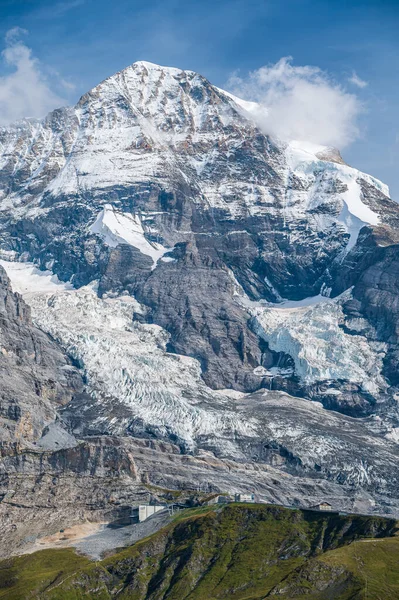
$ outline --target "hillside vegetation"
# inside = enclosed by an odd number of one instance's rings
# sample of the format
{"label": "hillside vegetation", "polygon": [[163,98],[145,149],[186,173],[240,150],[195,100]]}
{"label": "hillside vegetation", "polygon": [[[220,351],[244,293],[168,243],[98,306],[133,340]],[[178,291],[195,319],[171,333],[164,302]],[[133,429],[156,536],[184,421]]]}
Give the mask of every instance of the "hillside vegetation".
{"label": "hillside vegetation", "polygon": [[291,510],[275,506],[234,504],[225,507],[187,510],[166,527],[155,534],[99,562],[93,562],[69,549],[44,551],[0,561],[0,599],[21,600],[36,598],[50,600],[108,600],[113,598],[135,600],[258,600],[274,597],[279,600],[322,600],[399,599],[399,537],[394,537],[397,522],[388,519],[351,515],[323,514],[309,511]]}

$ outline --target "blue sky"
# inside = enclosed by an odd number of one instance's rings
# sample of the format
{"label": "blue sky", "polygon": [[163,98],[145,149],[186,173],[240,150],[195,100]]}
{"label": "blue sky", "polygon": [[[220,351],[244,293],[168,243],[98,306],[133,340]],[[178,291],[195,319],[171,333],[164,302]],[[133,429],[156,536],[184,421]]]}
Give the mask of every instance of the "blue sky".
{"label": "blue sky", "polygon": [[[294,66],[316,66],[326,72],[325,80],[333,81],[332,85],[357,96],[358,116],[358,137],[343,150],[344,158],[351,164],[378,177],[389,184],[393,198],[399,199],[399,113],[398,109],[399,75],[399,0],[262,0],[204,0],[200,1],[68,0],[53,2],[46,0],[0,0],[0,37],[5,48],[5,35],[11,29],[17,27],[27,31],[19,31],[22,42],[31,52],[30,59],[46,80],[51,93],[46,104],[73,103],[83,93],[108,76],[137,60],[144,60],[198,71],[223,88],[235,72],[245,83],[248,73],[277,62],[283,57],[292,56]],[[12,56],[7,62],[3,54],[0,70],[0,106],[10,88],[8,79],[15,69]],[[32,79],[31,103],[42,101],[38,84]]]}

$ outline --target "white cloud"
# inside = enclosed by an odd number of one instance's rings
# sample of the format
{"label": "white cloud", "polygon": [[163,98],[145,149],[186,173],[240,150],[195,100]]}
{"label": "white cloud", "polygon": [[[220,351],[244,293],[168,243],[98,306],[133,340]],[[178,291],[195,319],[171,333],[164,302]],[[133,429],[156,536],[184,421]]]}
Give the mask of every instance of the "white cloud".
{"label": "white cloud", "polygon": [[21,41],[21,36],[27,33],[24,29],[17,27],[7,31],[5,38],[5,47],[1,54],[2,64],[12,72],[0,78],[0,126],[25,117],[41,117],[51,110],[65,104],[65,100],[52,90],[54,86],[62,85],[62,81],[58,77],[50,82],[44,67],[32,54],[32,50]]}
{"label": "white cloud", "polygon": [[29,34],[27,30],[17,26],[7,31],[5,35],[5,42],[7,46],[12,45],[18,43],[20,37],[26,34]]}
{"label": "white cloud", "polygon": [[349,82],[357,87],[362,89],[368,86],[368,82],[362,79],[358,76],[356,72],[353,72],[352,76],[348,78],[348,82]]}
{"label": "white cloud", "polygon": [[227,86],[232,93],[245,99],[257,102],[259,107],[251,112],[260,127],[268,134],[284,140],[300,140],[328,146],[342,148],[356,139],[358,135],[357,118],[362,111],[362,107],[356,95],[349,93],[319,68],[311,66],[292,66],[292,57],[286,57],[279,60],[276,64],[264,66],[243,78],[235,74],[230,79]]}

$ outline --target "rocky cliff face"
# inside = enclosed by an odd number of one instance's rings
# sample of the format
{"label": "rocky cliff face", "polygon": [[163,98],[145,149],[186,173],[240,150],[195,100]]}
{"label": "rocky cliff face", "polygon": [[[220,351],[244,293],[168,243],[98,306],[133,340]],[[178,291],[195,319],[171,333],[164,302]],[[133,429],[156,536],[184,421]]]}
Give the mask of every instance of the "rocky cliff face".
{"label": "rocky cliff face", "polygon": [[[1,387],[0,392],[1,402],[0,409],[1,413],[0,428],[2,446],[18,443],[22,447],[30,447],[34,444],[43,444],[46,433],[50,428],[59,428],[60,442],[63,434],[62,424],[57,423],[57,411],[83,390],[83,384],[80,374],[57,345],[32,323],[30,309],[19,294],[12,291],[9,278],[0,266],[0,336],[1,352],[0,367]],[[69,436],[64,430],[64,443]]]}
{"label": "rocky cliff face", "polygon": [[398,386],[398,361],[399,357],[398,338],[399,309],[398,304],[398,261],[399,241],[397,229],[386,227],[378,227],[374,229],[365,228],[360,236],[356,247],[349,253],[344,262],[342,271],[335,282],[337,292],[353,285],[353,301],[347,303],[344,308],[348,316],[349,327],[355,332],[364,332],[370,339],[381,340],[387,342],[387,349],[383,371],[385,376],[392,386]]}
{"label": "rocky cliff face", "polygon": [[[397,511],[399,415],[397,408],[398,323],[396,258],[399,212],[384,184],[346,165],[336,150],[298,142],[284,143],[270,138],[256,126],[247,104],[215,87],[197,73],[139,62],[114,75],[83,96],[75,107],[55,111],[42,121],[25,121],[0,130],[0,255],[14,287],[31,307],[36,338],[24,334],[31,327],[25,302],[7,289],[4,366],[10,360],[18,362],[18,386],[25,386],[24,412],[33,412],[32,424],[23,427],[40,448],[32,464],[41,464],[40,449],[53,452],[89,443],[93,436],[109,436],[110,448],[119,447],[115,470],[124,469],[125,451],[114,438],[149,439],[174,446],[183,457],[207,454],[223,469],[241,474],[222,480],[226,489],[246,486],[245,470],[274,468],[259,484],[265,498],[307,505],[326,496],[338,506],[356,510]],[[17,436],[11,392],[6,393],[7,430],[3,438],[13,443]],[[192,464],[183,458],[173,477],[187,486]],[[58,463],[57,472],[79,473],[74,453],[64,464]],[[152,470],[150,480],[162,483],[163,459]],[[208,463],[200,478],[217,488]],[[136,494],[142,477],[129,475]],[[17,466],[7,461],[6,474]],[[22,372],[29,365],[30,379]]]}
{"label": "rocky cliff face", "polygon": [[274,366],[277,360],[251,332],[246,314],[231,301],[231,282],[234,277],[251,300],[279,301],[283,298],[298,300],[333,286],[331,270],[356,243],[358,232],[364,224],[397,223],[398,215],[396,204],[389,200],[386,185],[345,165],[337,152],[303,143],[285,144],[271,140],[260,131],[240,101],[218,89],[196,73],[160,67],[142,61],[109,78],[80,99],[75,108],[56,111],[41,122],[24,122],[1,132],[2,211],[0,225],[2,248],[37,261],[77,287],[99,278],[99,293],[129,291],[150,309],[149,318],[171,332],[171,349],[200,358],[206,382],[215,388],[232,387],[247,392],[266,385],[265,379],[252,377],[252,370],[259,365]]}

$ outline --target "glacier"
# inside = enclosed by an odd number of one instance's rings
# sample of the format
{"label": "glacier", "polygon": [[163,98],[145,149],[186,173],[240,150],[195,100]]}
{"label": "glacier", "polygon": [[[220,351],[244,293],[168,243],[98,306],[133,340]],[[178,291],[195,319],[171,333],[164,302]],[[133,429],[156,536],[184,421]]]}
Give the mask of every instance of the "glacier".
{"label": "glacier", "polygon": [[[367,392],[376,396],[387,390],[387,383],[382,374],[383,362],[387,349],[387,343],[369,340],[364,335],[355,335],[356,322],[351,324],[352,333],[345,332],[345,316],[342,305],[353,297],[350,289],[334,299],[321,294],[298,301],[290,301],[280,297],[279,302],[251,301],[235,278],[230,274],[234,283],[234,299],[253,316],[252,326],[255,332],[267,342],[270,348],[276,352],[282,352],[293,358],[295,366],[295,374],[306,384],[314,384],[320,382],[341,380],[357,383]],[[359,323],[361,330],[365,324]]]}
{"label": "glacier", "polygon": [[[134,313],[142,313],[144,309],[130,296],[100,299],[97,295],[95,282],[78,290],[70,289],[58,281],[47,271],[37,275],[37,270],[32,264],[0,262],[11,279],[14,290],[22,294],[31,307],[34,323],[58,342],[65,351],[82,365],[87,379],[89,392],[100,402],[109,396],[129,407],[132,415],[156,429],[161,437],[174,436],[183,443],[188,450],[193,450],[199,437],[212,434],[234,439],[235,435],[254,436],[255,420],[241,421],[234,409],[234,391],[230,399],[227,392],[221,393],[210,389],[202,382],[200,363],[193,358],[167,353],[166,348],[169,335],[157,325],[144,324],[134,321]],[[114,433],[122,432],[126,422],[113,421],[110,425]],[[243,457],[232,444],[225,440],[233,457]]]}
{"label": "glacier", "polygon": [[350,298],[350,292],[336,299],[324,301],[308,306],[291,307],[255,307],[249,310],[255,319],[255,331],[265,339],[274,351],[287,353],[295,360],[295,373],[307,384],[330,380],[345,380],[359,384],[363,390],[376,396],[387,389],[387,384],[382,375],[383,361],[388,346],[382,342],[369,342],[364,336],[348,334],[343,330],[344,318],[341,304]]}
{"label": "glacier", "polygon": [[[74,439],[145,439],[145,443],[172,444],[183,462],[206,455],[209,462],[223,460],[225,470],[248,469],[254,480],[270,466],[278,483],[290,481],[289,496],[300,501],[315,493],[310,479],[343,506],[355,507],[359,498],[383,509],[396,505],[398,434],[397,388],[386,376],[386,367],[396,347],[388,324],[383,331],[375,321],[374,298],[394,309],[395,288],[391,284],[397,210],[384,183],[346,164],[337,150],[300,141],[273,140],[258,128],[254,115],[257,107],[213,86],[195,72],[138,62],[105,80],[84,95],[74,107],[56,110],[41,121],[28,120],[0,130],[0,258],[16,289],[31,307],[33,322],[59,344],[84,376],[85,390],[59,411],[59,416],[38,445],[49,450],[56,437],[72,448]],[[384,275],[367,269],[384,259]],[[371,307],[361,304],[369,297]]]}

